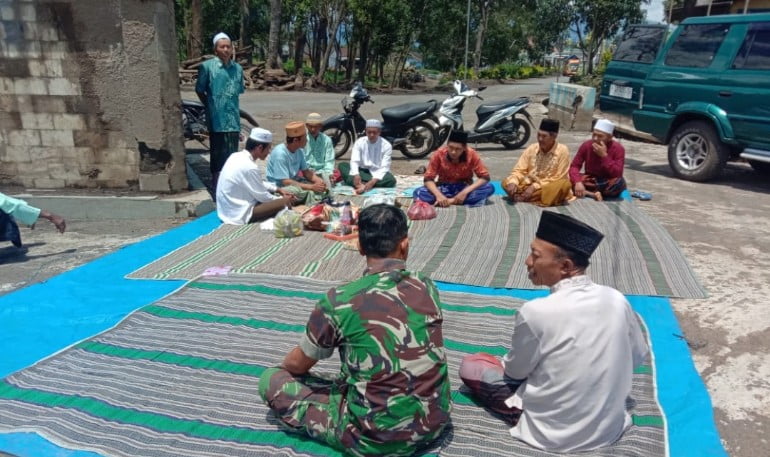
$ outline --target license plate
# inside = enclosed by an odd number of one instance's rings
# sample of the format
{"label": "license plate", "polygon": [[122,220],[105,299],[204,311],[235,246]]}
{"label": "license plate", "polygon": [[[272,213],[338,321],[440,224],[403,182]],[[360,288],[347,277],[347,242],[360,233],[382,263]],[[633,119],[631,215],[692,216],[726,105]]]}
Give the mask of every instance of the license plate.
{"label": "license plate", "polygon": [[617,97],[625,99],[632,99],[632,94],[633,88],[629,86],[619,86],[611,83],[609,92],[610,96]]}

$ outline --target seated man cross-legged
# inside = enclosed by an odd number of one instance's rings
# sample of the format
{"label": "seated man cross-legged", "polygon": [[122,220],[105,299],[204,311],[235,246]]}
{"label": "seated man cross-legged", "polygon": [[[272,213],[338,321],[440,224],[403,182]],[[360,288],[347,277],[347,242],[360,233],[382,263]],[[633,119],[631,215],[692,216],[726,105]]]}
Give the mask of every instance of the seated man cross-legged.
{"label": "seated man cross-legged", "polygon": [[304,122],[295,121],[286,125],[286,142],[274,148],[267,163],[267,178],[277,186],[290,193],[294,194],[300,204],[312,205],[320,201],[328,195],[329,190],[323,179],[319,176],[308,166],[303,148],[307,145],[307,132]]}
{"label": "seated man cross-legged", "polygon": [[[626,188],[626,183],[623,177],[625,151],[623,147],[613,136],[614,124],[608,120],[602,119],[597,121],[593,129],[592,138],[581,145],[569,168],[569,176],[574,188],[574,193],[576,197],[590,196],[598,201],[608,198],[617,198]],[[581,170],[585,163],[585,173],[581,175]]]}
{"label": "seated man cross-legged", "polygon": [[508,177],[501,183],[511,202],[528,202],[543,206],[554,206],[561,205],[574,198],[571,191],[571,184],[568,177],[569,159],[569,153],[566,146],[557,142],[559,127],[559,122],[551,119],[543,119],[537,133],[537,143],[526,148]]}
{"label": "seated man cross-legged", "polygon": [[[359,252],[366,257],[367,267],[362,278],[331,290],[316,304],[298,345],[287,354],[281,367],[264,370],[259,382],[259,393],[284,427],[325,443],[340,451],[359,456],[380,455],[406,456],[438,437],[450,420],[450,388],[442,330],[443,318],[437,290],[432,281],[419,273],[406,270],[405,265],[409,248],[406,215],[393,205],[379,204],[364,208],[359,215]],[[335,380],[326,380],[310,375],[309,371],[318,361],[332,356],[336,348],[340,352],[341,371]]]}
{"label": "seated man cross-legged", "polygon": [[396,187],[396,179],[390,171],[392,152],[392,147],[390,143],[380,136],[382,125],[377,119],[366,120],[365,137],[359,138],[353,145],[350,163],[342,162],[337,166],[345,184],[352,186],[357,194],[365,193],[375,187]]}
{"label": "seated man cross-legged", "polygon": [[648,351],[638,320],[624,296],[615,289],[593,283],[585,274],[591,255],[604,236],[589,226],[566,215],[544,210],[526,264],[530,280],[535,284],[550,287],[550,295],[526,302],[515,316],[511,348],[501,361],[487,353],[465,356],[460,367],[460,378],[480,402],[511,424],[510,435],[534,447],[554,452],[574,452],[590,450],[609,445],[618,440],[632,422],[626,408],[626,401],[631,392],[634,368],[644,361]]}
{"label": "seated man cross-legged", "polygon": [[220,219],[226,224],[241,225],[265,219],[273,216],[286,206],[290,206],[295,199],[294,195],[282,189],[278,189],[273,183],[264,180],[261,172],[255,161],[259,159],[264,161],[270,153],[272,142],[272,134],[268,130],[260,128],[254,128],[247,139],[244,150],[230,155],[222,168],[216,192],[217,212]]}
{"label": "seated man cross-legged", "polygon": [[[450,134],[447,144],[434,152],[430,160],[424,176],[424,186],[420,187],[413,192],[413,197],[431,204],[442,207],[453,205],[480,206],[485,204],[488,197],[494,193],[494,187],[489,183],[490,177],[489,173],[475,149],[467,146],[467,132],[454,130]],[[477,178],[474,183],[474,173]]]}

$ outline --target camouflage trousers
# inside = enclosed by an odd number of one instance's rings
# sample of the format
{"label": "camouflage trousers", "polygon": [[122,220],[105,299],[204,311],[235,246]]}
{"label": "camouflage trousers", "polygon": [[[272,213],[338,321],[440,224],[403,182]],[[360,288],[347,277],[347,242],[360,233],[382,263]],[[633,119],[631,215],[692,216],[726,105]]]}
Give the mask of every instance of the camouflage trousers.
{"label": "camouflage trousers", "polygon": [[260,376],[259,391],[261,397],[271,409],[287,431],[307,435],[340,451],[357,456],[389,455],[398,456],[412,455],[419,443],[401,441],[385,443],[372,441],[363,436],[355,426],[360,421],[349,413],[345,393],[348,385],[342,380],[333,381],[309,375],[295,376],[285,370],[278,368],[269,368]]}

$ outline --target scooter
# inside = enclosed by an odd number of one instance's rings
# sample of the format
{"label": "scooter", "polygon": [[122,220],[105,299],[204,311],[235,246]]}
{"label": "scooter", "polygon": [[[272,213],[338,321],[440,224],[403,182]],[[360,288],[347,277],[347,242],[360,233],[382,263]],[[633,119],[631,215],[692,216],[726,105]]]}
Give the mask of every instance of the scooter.
{"label": "scooter", "polygon": [[[394,149],[399,149],[407,158],[420,158],[429,154],[432,150],[437,138],[437,133],[434,124],[428,121],[434,116],[439,104],[433,100],[423,103],[411,103],[399,105],[381,110],[383,121],[381,136],[391,143]],[[359,112],[360,107],[366,102],[375,103],[358,81],[354,86],[348,96],[342,99],[342,105],[344,112],[333,116],[325,120],[321,130],[330,137],[335,148],[335,157],[339,158],[350,150],[353,142],[359,137],[365,135],[366,120]]]}
{"label": "scooter", "polygon": [[[525,110],[530,103],[530,99],[526,97],[520,97],[515,99],[480,105],[476,110],[477,122],[473,129],[468,132],[468,143],[480,143],[489,142],[500,143],[507,149],[516,149],[527,143],[531,134],[530,126],[534,127],[533,121],[530,114]],[[477,91],[469,89],[467,85],[460,80],[456,80],[453,85],[455,93],[443,101],[440,109],[438,143],[443,145],[452,130],[463,130],[463,125],[462,111],[466,100],[473,97],[483,100]],[[480,86],[479,92],[487,88]]]}
{"label": "scooter", "polygon": [[[203,104],[197,101],[184,99],[182,102],[182,119],[184,136],[185,140],[196,140],[206,147],[208,147],[208,142],[209,134],[205,108]],[[249,135],[252,128],[259,127],[258,123],[250,114],[243,110],[240,110],[240,142],[243,143]]]}

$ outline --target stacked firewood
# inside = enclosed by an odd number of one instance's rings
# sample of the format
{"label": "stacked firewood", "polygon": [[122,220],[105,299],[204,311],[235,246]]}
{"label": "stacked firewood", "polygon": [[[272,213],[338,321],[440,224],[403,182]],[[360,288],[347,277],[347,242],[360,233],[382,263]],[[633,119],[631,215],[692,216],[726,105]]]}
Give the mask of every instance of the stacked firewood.
{"label": "stacked firewood", "polygon": [[[244,69],[244,84],[247,89],[268,90],[288,90],[301,89],[305,87],[312,87],[312,79],[305,80],[301,75],[295,76],[289,75],[282,69],[267,69],[264,62],[251,63],[251,46],[237,51],[236,60]],[[180,63],[179,74],[180,84],[189,86],[195,84],[197,78],[198,68],[203,62],[214,57],[213,55],[205,55],[198,58],[185,60]]]}

